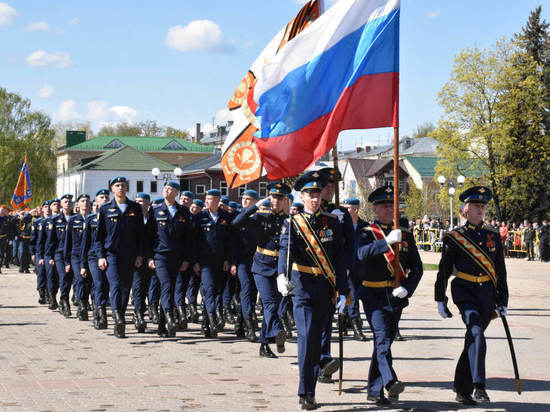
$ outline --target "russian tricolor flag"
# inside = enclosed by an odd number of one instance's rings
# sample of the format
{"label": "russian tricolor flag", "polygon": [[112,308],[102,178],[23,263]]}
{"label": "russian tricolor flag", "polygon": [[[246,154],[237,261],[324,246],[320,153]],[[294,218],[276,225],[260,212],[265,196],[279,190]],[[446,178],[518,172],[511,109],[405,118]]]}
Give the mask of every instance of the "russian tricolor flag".
{"label": "russian tricolor flag", "polygon": [[305,30],[293,39],[258,73],[258,79],[249,97],[250,105],[261,124],[261,128],[255,140],[263,163],[270,179],[277,179],[298,174],[330,150],[335,144],[340,131],[350,129],[362,129],[398,126],[399,48],[399,0],[341,0],[322,15]]}

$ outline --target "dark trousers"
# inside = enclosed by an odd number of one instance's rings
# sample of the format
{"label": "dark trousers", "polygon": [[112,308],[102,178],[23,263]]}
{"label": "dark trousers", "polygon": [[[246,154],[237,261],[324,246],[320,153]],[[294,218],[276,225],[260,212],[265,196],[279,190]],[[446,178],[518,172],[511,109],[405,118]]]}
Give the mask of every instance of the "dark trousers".
{"label": "dark trousers", "polygon": [[190,269],[183,272],[179,271],[176,277],[176,279],[173,296],[174,305],[177,307],[181,306],[185,306],[185,294],[188,288],[189,283],[192,275]]}
{"label": "dark trousers", "polygon": [[458,361],[455,372],[454,387],[457,392],[465,394],[471,394],[474,388],[474,384],[478,384],[485,388],[485,368],[486,342],[484,332],[488,326],[494,313],[490,312],[480,313],[477,308],[470,306],[460,307],[462,319],[465,324],[467,329],[465,335],[464,348]]}
{"label": "dark trousers", "polygon": [[55,264],[59,278],[60,298],[69,298],[70,290],[72,285],[73,277],[73,273],[71,269],[66,273],[65,267],[65,263],[63,255],[61,252],[56,252],[54,258]]}
{"label": "dark trousers", "polygon": [[160,300],[160,285],[158,277],[156,273],[156,271],[152,271],[151,278],[148,291],[148,303],[151,305],[158,305],[158,304]]}
{"label": "dark trousers", "polygon": [[224,307],[228,307],[235,295],[236,288],[237,282],[237,278],[231,275],[227,272],[224,273],[226,279],[223,292],[222,299],[222,303]]}
{"label": "dark trousers", "polygon": [[330,308],[332,294],[330,286],[324,278],[292,271],[292,280],[296,286],[293,290],[293,310],[297,331],[299,378],[298,395],[315,395],[316,382],[320,372],[319,363],[321,352],[321,336],[324,323]]}
{"label": "dark trousers", "polygon": [[222,264],[211,265],[205,264],[201,264],[201,285],[200,290],[205,302],[206,308],[208,314],[213,314],[218,306],[221,305],[221,297],[225,283],[226,273],[222,272]]}
{"label": "dark trousers", "polygon": [[189,271],[190,273],[189,283],[188,284],[186,294],[187,300],[189,304],[197,304],[197,297],[199,292],[200,286],[200,276],[190,269]]}
{"label": "dark trousers", "polygon": [[30,239],[22,238],[19,243],[18,252],[19,266],[21,270],[28,270],[30,266],[31,261],[30,246]]}
{"label": "dark trousers", "polygon": [[152,273],[150,269],[144,264],[139,268],[134,268],[132,286],[132,291],[134,307],[134,310],[143,312],[146,308],[145,301],[150,285]]}
{"label": "dark trousers", "polygon": [[8,250],[9,246],[9,242],[6,234],[2,236],[4,237],[0,237],[0,267],[5,264],[9,264]]}
{"label": "dark trousers", "polygon": [[280,295],[277,289],[276,275],[270,276],[265,276],[255,273],[254,276],[255,283],[263,303],[263,317],[261,330],[259,340],[262,343],[273,343],[275,337],[280,330],[280,322],[278,312],[278,308],[280,300]]}
{"label": "dark trousers", "polygon": [[251,271],[252,262],[248,263],[242,263],[238,265],[237,270],[238,277],[240,285],[240,301],[243,318],[247,318],[253,313],[257,295],[257,290],[253,275]]}
{"label": "dark trousers", "polygon": [[98,264],[98,258],[88,256],[88,268],[93,280],[93,298],[96,306],[107,306],[107,297],[109,289],[109,285],[105,271],[99,269]]}
{"label": "dark trousers", "polygon": [[59,279],[56,268],[55,263],[52,265],[50,265],[49,261],[54,258],[45,255],[43,259],[44,263],[44,267],[46,272],[47,284],[47,288],[50,293],[56,295],[59,287]]}
{"label": "dark trousers", "polygon": [[39,265],[38,262],[40,260],[40,256],[35,256],[35,262],[37,278],[37,290],[40,289],[47,289],[47,279],[46,270],[44,265]]}
{"label": "dark trousers", "polygon": [[530,260],[534,260],[535,258],[534,249],[534,245],[533,241],[527,241],[526,243],[525,241],[526,253],[526,257]]}
{"label": "dark trousers", "polygon": [[331,351],[331,347],[332,327],[335,310],[335,304],[331,302],[329,306],[328,312],[323,324],[323,328],[321,338],[321,349],[320,362],[326,362],[332,360]]}
{"label": "dark trousers", "polygon": [[130,289],[132,281],[135,259],[135,257],[119,255],[109,254],[106,257],[108,265],[106,270],[106,274],[109,284],[109,290],[111,306],[114,312],[119,311],[124,315],[128,304]]}
{"label": "dark trousers", "polygon": [[401,311],[390,311],[379,308],[369,307],[367,302],[363,300],[366,316],[373,334],[373,350],[371,362],[369,370],[367,390],[368,394],[374,396],[379,396],[384,387],[391,382],[398,379],[392,365],[392,359],[391,346],[396,335]]}
{"label": "dark trousers", "polygon": [[358,289],[355,284],[350,275],[348,279],[348,285],[350,289],[350,293],[352,298],[352,303],[349,305],[347,305],[348,315],[350,319],[360,318],[360,313],[358,293]]}
{"label": "dark trousers", "polygon": [[160,286],[160,303],[165,313],[169,313],[173,305],[173,293],[181,261],[175,253],[167,252],[169,253],[155,253],[154,258],[156,272]]}
{"label": "dark trousers", "polygon": [[72,269],[74,273],[74,292],[76,295],[76,301],[78,302],[82,301],[87,302],[91,292],[92,281],[90,276],[82,277],[80,273],[81,269],[80,259],[75,258],[71,258],[71,263]]}

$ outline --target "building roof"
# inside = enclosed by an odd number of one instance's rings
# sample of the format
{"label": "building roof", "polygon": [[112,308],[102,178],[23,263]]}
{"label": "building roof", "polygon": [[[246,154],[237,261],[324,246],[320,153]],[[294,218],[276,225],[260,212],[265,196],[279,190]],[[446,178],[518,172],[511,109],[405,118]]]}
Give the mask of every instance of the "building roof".
{"label": "building roof", "polygon": [[68,170],[68,173],[71,173],[83,170],[101,170],[124,171],[149,171],[156,167],[163,171],[170,171],[174,169],[174,166],[170,164],[129,146],[124,146],[117,149],[107,151],[96,157],[82,159],[80,164]]}
{"label": "building roof", "polygon": [[414,168],[420,175],[422,177],[433,177],[435,174],[435,167],[437,163],[438,159],[437,157],[423,157],[409,156],[405,158]]}
{"label": "building roof", "polygon": [[181,168],[184,174],[191,174],[199,172],[208,171],[222,171],[221,158],[223,156],[219,153],[213,155],[196,161],[188,164]]}
{"label": "building roof", "polygon": [[99,136],[69,147],[64,147],[65,150],[72,151],[102,151],[112,149],[117,149],[123,146],[129,146],[139,151],[146,152],[179,152],[183,151],[192,152],[213,152],[215,146],[198,144],[180,138],[166,137],[152,137],[130,136]]}
{"label": "building roof", "polygon": [[439,143],[436,139],[429,137],[425,137],[421,138],[417,138],[413,139],[412,145],[408,148],[399,154],[405,156],[426,155],[435,155],[438,147]]}

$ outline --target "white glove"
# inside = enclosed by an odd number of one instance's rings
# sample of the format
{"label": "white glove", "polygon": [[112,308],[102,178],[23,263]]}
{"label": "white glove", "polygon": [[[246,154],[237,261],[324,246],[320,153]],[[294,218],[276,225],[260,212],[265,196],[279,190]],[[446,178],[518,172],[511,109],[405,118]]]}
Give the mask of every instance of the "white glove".
{"label": "white glove", "polygon": [[343,313],[346,305],[346,296],[342,295],[339,295],[339,299],[336,305],[336,309],[337,309],[339,313]]}
{"label": "white glove", "polygon": [[280,293],[284,296],[288,296],[289,292],[290,292],[289,287],[289,282],[287,278],[284,274],[280,274],[277,278],[277,288]]}
{"label": "white glove", "polygon": [[396,288],[392,291],[393,298],[394,297],[401,299],[406,298],[408,294],[408,293],[407,289],[401,286],[400,286]]}
{"label": "white glove", "polygon": [[392,244],[401,242],[402,237],[402,233],[401,230],[393,230],[386,236],[386,240],[389,245],[393,245]]}
{"label": "white glove", "polygon": [[330,213],[337,216],[340,222],[342,222],[344,217],[344,212],[343,212],[339,209],[335,209]]}
{"label": "white glove", "polygon": [[500,306],[496,308],[496,312],[498,315],[505,316],[507,315],[507,307],[501,306]]}
{"label": "white glove", "polygon": [[443,302],[437,302],[438,304],[438,312],[443,319],[447,318],[448,316],[445,309],[445,303]]}

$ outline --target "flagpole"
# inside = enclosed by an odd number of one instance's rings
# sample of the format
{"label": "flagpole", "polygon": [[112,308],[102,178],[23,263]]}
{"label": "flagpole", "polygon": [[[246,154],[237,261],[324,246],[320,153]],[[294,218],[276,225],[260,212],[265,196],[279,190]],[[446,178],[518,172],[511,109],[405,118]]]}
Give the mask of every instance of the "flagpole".
{"label": "flagpole", "polygon": [[[394,200],[393,204],[394,210],[394,229],[399,229],[400,225],[399,218],[400,220],[399,211],[399,127],[394,127],[393,145],[394,147],[394,179],[393,183],[394,189]],[[395,259],[393,263],[394,271],[396,282],[398,278],[397,275],[399,272],[399,245],[397,242],[394,246]]]}
{"label": "flagpole", "polygon": [[[333,164],[333,168],[335,172],[335,203],[336,207],[340,206],[339,185],[339,178],[338,160],[337,143],[336,143],[332,150]],[[338,173],[337,175],[336,173],[337,171]]]}

